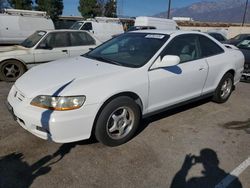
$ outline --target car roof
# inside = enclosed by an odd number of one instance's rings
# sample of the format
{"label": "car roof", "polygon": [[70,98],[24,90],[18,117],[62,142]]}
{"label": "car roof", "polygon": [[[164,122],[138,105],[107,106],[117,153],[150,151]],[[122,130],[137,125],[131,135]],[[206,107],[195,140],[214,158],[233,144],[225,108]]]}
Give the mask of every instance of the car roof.
{"label": "car roof", "polygon": [[[60,29],[56,30],[41,30],[47,32],[49,33],[50,32],[85,32],[87,31],[80,30],[66,29]],[[40,30],[39,29],[39,31],[40,31]]]}
{"label": "car roof", "polygon": [[222,33],[216,32],[206,32],[209,34],[217,34],[222,35]]}
{"label": "car roof", "polygon": [[176,35],[185,34],[203,34],[202,32],[196,31],[192,31],[176,30],[161,30],[155,29],[157,30],[145,30],[131,31],[134,33],[147,33],[162,34],[170,35],[174,34]]}

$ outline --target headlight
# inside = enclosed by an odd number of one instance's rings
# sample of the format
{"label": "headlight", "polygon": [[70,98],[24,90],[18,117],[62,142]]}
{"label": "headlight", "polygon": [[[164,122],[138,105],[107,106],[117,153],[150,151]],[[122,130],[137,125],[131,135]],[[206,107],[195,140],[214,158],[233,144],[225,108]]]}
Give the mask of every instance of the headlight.
{"label": "headlight", "polygon": [[72,110],[80,108],[84,103],[86,99],[86,97],[84,96],[67,96],[69,97],[61,96],[55,97],[51,96],[41,95],[42,96],[38,96],[33,99],[30,104],[34,106],[57,111],[61,111]]}

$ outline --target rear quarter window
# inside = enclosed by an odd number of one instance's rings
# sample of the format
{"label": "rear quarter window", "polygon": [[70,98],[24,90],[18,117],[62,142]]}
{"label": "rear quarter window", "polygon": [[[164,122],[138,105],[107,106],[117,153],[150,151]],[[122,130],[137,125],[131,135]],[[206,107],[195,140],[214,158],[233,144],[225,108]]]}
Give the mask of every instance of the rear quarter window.
{"label": "rear quarter window", "polygon": [[201,54],[202,57],[207,57],[217,55],[225,52],[224,51],[218,44],[217,44],[213,41],[207,37],[200,35],[199,38],[200,42]]}

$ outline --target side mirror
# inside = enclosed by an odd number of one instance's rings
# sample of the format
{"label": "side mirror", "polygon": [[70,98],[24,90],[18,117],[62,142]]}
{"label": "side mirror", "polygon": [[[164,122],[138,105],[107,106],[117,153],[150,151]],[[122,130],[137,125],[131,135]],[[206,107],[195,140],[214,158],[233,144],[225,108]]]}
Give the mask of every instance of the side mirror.
{"label": "side mirror", "polygon": [[179,56],[169,55],[167,55],[162,58],[162,59],[160,58],[156,61],[152,68],[161,68],[175,66],[179,64],[180,63],[180,59]]}
{"label": "side mirror", "polygon": [[39,49],[52,50],[54,48],[45,43],[43,43],[39,45]]}

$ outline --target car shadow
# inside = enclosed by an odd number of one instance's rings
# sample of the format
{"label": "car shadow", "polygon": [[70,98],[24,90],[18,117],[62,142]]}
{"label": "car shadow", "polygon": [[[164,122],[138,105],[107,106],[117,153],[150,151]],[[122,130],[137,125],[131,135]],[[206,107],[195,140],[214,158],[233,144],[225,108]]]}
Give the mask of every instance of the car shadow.
{"label": "car shadow", "polygon": [[[189,154],[187,154],[182,165],[182,166],[178,172],[177,172],[172,181],[170,188],[242,188],[242,185],[238,178],[234,176],[229,173],[227,173],[222,169],[219,166],[219,160],[216,152],[213,150],[209,148],[205,148],[200,151],[200,156],[196,156]],[[192,177],[188,179],[187,180],[187,176],[192,167],[193,167],[198,164],[202,164],[203,168],[202,172],[202,176],[196,177]]]}
{"label": "car shadow", "polygon": [[[42,129],[43,131],[47,133],[47,136],[48,140],[51,140],[50,129],[50,120],[52,115],[54,111],[49,109],[47,110],[46,110],[42,113],[40,123],[41,121]],[[73,79],[67,83],[63,85],[53,93],[52,97],[56,97],[60,96],[60,93],[73,82],[74,82],[75,79]]]}
{"label": "car shadow", "polygon": [[142,119],[141,123],[135,136],[139,135],[141,133],[152,123],[160,120],[174,115],[191,109],[205,104],[211,102],[212,97],[209,97],[198,101],[187,104],[179,107],[173,108],[169,110],[164,111],[160,113],[150,116],[144,119]]}
{"label": "car shadow", "polygon": [[244,83],[250,83],[250,78],[246,79],[241,79],[240,81]]}
{"label": "car shadow", "polygon": [[88,145],[96,142],[90,140],[86,140],[88,141],[84,141],[66,144],[62,144],[53,154],[44,156],[32,164],[29,164],[25,159],[24,155],[21,153],[12,153],[5,156],[0,157],[0,187],[5,188],[10,188],[14,187],[23,188],[27,188],[31,186],[35,179],[41,176],[48,174],[52,169],[53,165],[61,161],[66,155],[70,153],[72,149],[79,145]]}

